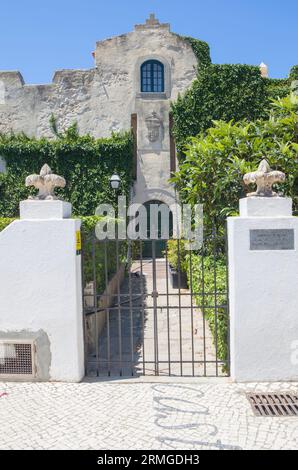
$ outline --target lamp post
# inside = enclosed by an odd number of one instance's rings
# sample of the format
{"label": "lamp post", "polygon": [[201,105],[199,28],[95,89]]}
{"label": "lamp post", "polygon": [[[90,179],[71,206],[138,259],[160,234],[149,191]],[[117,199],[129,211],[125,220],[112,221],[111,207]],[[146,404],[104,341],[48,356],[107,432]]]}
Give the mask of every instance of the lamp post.
{"label": "lamp post", "polygon": [[117,191],[119,188],[121,183],[121,179],[120,178],[117,174],[113,174],[110,179],[110,185],[113,190]]}
{"label": "lamp post", "polygon": [[[113,191],[114,189],[115,194],[117,194],[121,184],[121,179],[118,174],[113,174],[110,179],[110,186]],[[116,222],[116,228],[115,232],[116,238],[116,255],[118,259],[118,222]]]}

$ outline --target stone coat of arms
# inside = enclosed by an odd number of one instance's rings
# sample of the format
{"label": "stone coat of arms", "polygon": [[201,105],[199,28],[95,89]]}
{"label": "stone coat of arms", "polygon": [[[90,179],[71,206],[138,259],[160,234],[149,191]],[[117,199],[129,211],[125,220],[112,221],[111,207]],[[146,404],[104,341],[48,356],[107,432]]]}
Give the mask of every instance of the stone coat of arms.
{"label": "stone coat of arms", "polygon": [[149,141],[151,143],[155,142],[159,140],[161,136],[162,122],[156,112],[151,112],[145,119],[146,124],[148,132],[147,136]]}

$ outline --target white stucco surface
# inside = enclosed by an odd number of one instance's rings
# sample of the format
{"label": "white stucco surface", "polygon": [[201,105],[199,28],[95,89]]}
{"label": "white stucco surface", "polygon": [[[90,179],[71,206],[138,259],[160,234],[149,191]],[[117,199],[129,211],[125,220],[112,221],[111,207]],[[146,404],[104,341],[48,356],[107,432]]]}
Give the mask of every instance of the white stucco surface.
{"label": "white stucco surface", "polygon": [[64,201],[58,200],[25,200],[20,202],[20,218],[29,220],[32,219],[59,219],[70,218],[71,216],[72,207],[70,203]]}
{"label": "white stucco surface", "polygon": [[[229,270],[230,307],[231,374],[234,381],[276,381],[297,380],[298,376],[298,275],[298,218],[289,216],[271,217],[262,217],[228,217]],[[285,250],[250,250],[250,230],[294,229],[294,249]],[[262,204],[261,198],[258,204]]]}
{"label": "white stucco surface", "polygon": [[245,217],[255,217],[262,216],[260,217],[292,216],[292,207],[293,203],[291,198],[281,197],[248,197],[240,200],[239,203],[240,212],[240,216]]}
{"label": "white stucco surface", "polygon": [[0,332],[6,334],[11,333],[12,338],[17,335],[21,338],[31,332],[36,333],[40,331],[47,335],[50,345],[50,359],[49,380],[54,381],[64,381],[77,382],[81,380],[84,374],[84,356],[81,288],[81,258],[76,253],[76,231],[80,229],[80,221],[72,219],[66,220],[23,220],[15,221],[0,233]]}

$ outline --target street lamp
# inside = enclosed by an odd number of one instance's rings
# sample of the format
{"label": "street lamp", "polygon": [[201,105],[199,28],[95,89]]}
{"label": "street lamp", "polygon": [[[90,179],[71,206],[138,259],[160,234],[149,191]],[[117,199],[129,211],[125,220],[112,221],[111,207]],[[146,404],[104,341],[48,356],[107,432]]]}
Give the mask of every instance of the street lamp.
{"label": "street lamp", "polygon": [[121,183],[121,179],[120,178],[117,174],[113,174],[110,179],[110,185],[112,189],[116,191],[117,190],[119,189]]}
{"label": "street lamp", "polygon": [[[113,174],[110,179],[110,186],[115,192],[116,195],[120,186],[121,182],[121,180],[118,174]],[[115,220],[115,228],[116,246],[116,257],[118,257],[118,234],[118,230],[119,230],[118,226],[118,222],[119,221]]]}

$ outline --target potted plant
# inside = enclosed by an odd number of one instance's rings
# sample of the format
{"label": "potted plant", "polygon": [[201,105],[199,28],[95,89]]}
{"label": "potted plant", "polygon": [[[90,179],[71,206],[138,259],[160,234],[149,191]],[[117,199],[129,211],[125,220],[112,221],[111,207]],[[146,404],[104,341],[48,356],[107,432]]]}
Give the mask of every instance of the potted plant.
{"label": "potted plant", "polygon": [[184,289],[188,288],[187,276],[185,266],[185,246],[183,241],[170,240],[167,242],[168,264],[168,270],[171,284],[172,288],[177,289],[179,288]]}

